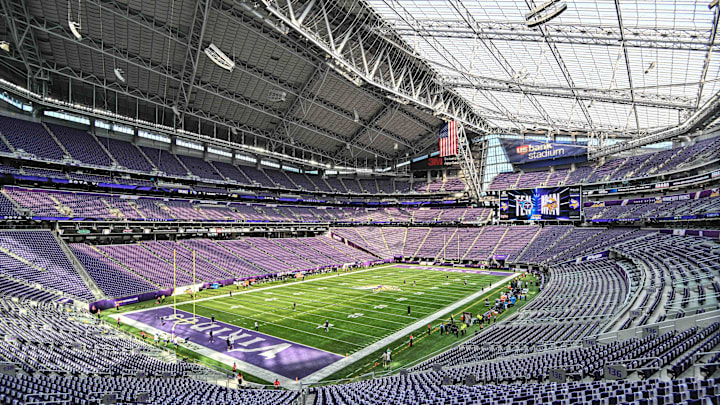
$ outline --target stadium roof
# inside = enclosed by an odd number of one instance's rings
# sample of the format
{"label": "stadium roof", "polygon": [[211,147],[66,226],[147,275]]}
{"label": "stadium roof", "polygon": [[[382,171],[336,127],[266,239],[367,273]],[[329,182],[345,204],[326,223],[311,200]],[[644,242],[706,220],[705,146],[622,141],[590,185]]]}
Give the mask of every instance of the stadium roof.
{"label": "stadium roof", "polygon": [[[0,52],[0,76],[45,95],[108,110],[120,114],[294,156],[340,165],[385,166],[396,159],[434,149],[439,128],[447,119],[461,119],[473,133],[513,132],[538,127],[570,131],[604,131],[622,137],[679,124],[720,89],[720,60],[714,36],[720,12],[695,1],[570,1],[566,11],[540,28],[526,28],[525,14],[540,3],[512,1],[408,0],[296,0],[292,1],[192,0],[0,0],[4,17],[0,19],[0,40],[10,42],[10,52]],[[236,64],[232,72],[218,66],[203,52],[212,43]],[[71,31],[69,21],[78,23],[80,40]],[[124,82],[114,72],[119,69]]]}
{"label": "stadium roof", "polygon": [[567,10],[540,27],[528,28],[525,15],[544,2],[503,0],[488,1],[468,0],[367,0],[370,4],[394,30],[420,55],[430,62],[447,86],[454,89],[473,105],[494,127],[529,127],[572,128],[633,134],[639,130],[651,131],[676,125],[720,89],[720,55],[712,55],[720,46],[714,41],[719,11],[708,9],[708,2],[683,0],[635,1],[601,1],[567,0]]}

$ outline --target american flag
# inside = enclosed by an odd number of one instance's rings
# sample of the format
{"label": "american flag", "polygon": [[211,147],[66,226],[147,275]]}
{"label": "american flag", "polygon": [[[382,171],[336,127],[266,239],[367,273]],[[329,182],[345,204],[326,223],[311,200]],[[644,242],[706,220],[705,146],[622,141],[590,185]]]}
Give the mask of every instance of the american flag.
{"label": "american flag", "polygon": [[451,156],[456,155],[458,146],[457,143],[457,121],[453,121],[448,123],[440,129],[439,150],[439,157]]}

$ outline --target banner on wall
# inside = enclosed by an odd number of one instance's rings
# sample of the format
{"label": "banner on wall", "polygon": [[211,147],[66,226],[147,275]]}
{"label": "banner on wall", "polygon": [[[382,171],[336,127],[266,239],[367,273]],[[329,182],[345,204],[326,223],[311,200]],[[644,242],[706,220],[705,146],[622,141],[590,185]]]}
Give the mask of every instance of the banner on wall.
{"label": "banner on wall", "polygon": [[500,141],[507,155],[509,162],[514,165],[527,165],[537,162],[542,162],[544,166],[551,165],[574,163],[587,161],[587,147],[583,145],[546,142],[532,140],[512,139],[501,138]]}

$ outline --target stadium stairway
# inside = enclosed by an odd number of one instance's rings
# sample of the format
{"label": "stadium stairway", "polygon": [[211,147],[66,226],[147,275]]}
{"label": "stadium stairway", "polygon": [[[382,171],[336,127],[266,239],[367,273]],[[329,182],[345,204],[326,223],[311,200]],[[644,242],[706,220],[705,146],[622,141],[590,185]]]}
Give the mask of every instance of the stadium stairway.
{"label": "stadium stairway", "polygon": [[497,243],[491,251],[488,257],[488,260],[494,255],[498,248],[502,243],[503,240],[508,233],[508,232],[511,228],[510,227],[506,227],[501,237],[499,238]]}
{"label": "stadium stairway", "polygon": [[445,254],[447,248],[450,244],[457,233],[459,228],[456,227],[451,235],[445,240],[443,245],[434,258],[434,261],[438,261],[441,257],[440,258],[441,254]]}
{"label": "stadium stairway", "polygon": [[147,277],[139,273],[134,269],[130,267],[111,256],[105,252],[97,248],[97,246],[88,244],[87,246],[101,255],[114,264],[125,269],[133,275],[138,278],[145,281],[150,284],[157,287],[159,289],[163,287],[161,286]]}
{"label": "stadium stairway", "polygon": [[58,139],[51,129],[47,126],[45,122],[40,122],[44,129],[45,129],[52,139],[59,147],[64,153],[67,158],[74,159],[74,158],[65,147]]}
{"label": "stadium stairway", "polygon": [[464,261],[467,255],[486,229],[488,228],[484,227],[477,233],[477,234],[475,238],[472,243],[468,246],[468,248],[463,254],[461,258],[463,259]]}
{"label": "stadium stairway", "polygon": [[422,248],[422,247],[428,238],[428,237],[432,231],[432,228],[418,228],[423,230],[427,229],[427,231],[421,242],[419,243],[417,248],[413,254],[412,257],[418,257],[418,254]]}
{"label": "stadium stairway", "polygon": [[530,246],[534,243],[537,238],[541,233],[541,230],[537,231],[539,232],[535,232],[533,236],[523,249],[517,255],[515,259],[515,262],[524,255]]}
{"label": "stadium stairway", "polygon": [[129,201],[128,204],[138,215],[141,218],[145,219],[147,218],[143,212],[139,209],[137,203],[133,201]]}
{"label": "stadium stairway", "polygon": [[389,246],[387,242],[387,240],[384,234],[382,227],[380,228],[379,229],[380,233],[383,240],[383,243],[384,245],[387,250],[389,256],[392,257],[392,253]]}
{"label": "stadium stairway", "polygon": [[95,299],[100,300],[107,298],[107,297],[87,271],[69,247],[59,236],[56,232],[51,232],[55,240],[65,255],[69,260],[75,270],[79,275],[95,298]]}

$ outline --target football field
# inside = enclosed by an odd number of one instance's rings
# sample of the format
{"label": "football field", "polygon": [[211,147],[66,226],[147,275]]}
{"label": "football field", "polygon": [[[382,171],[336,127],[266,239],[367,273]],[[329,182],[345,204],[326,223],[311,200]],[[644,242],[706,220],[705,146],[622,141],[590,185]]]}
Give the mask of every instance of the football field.
{"label": "football field", "polygon": [[[190,340],[222,355],[230,355],[245,363],[255,364],[261,368],[290,377],[302,377],[356,352],[446,307],[503,279],[513,273],[465,269],[425,267],[401,264],[394,264],[377,268],[346,273],[331,273],[303,281],[295,281],[244,290],[233,290],[232,296],[224,295],[171,306],[129,312],[123,316],[126,321],[144,326],[149,330],[174,331],[176,335]],[[227,339],[233,340],[233,350],[227,351]],[[161,317],[170,321],[158,324]],[[210,340],[209,330],[213,330],[213,341]],[[330,328],[325,330],[326,320]],[[214,316],[215,322],[209,322]]]}

